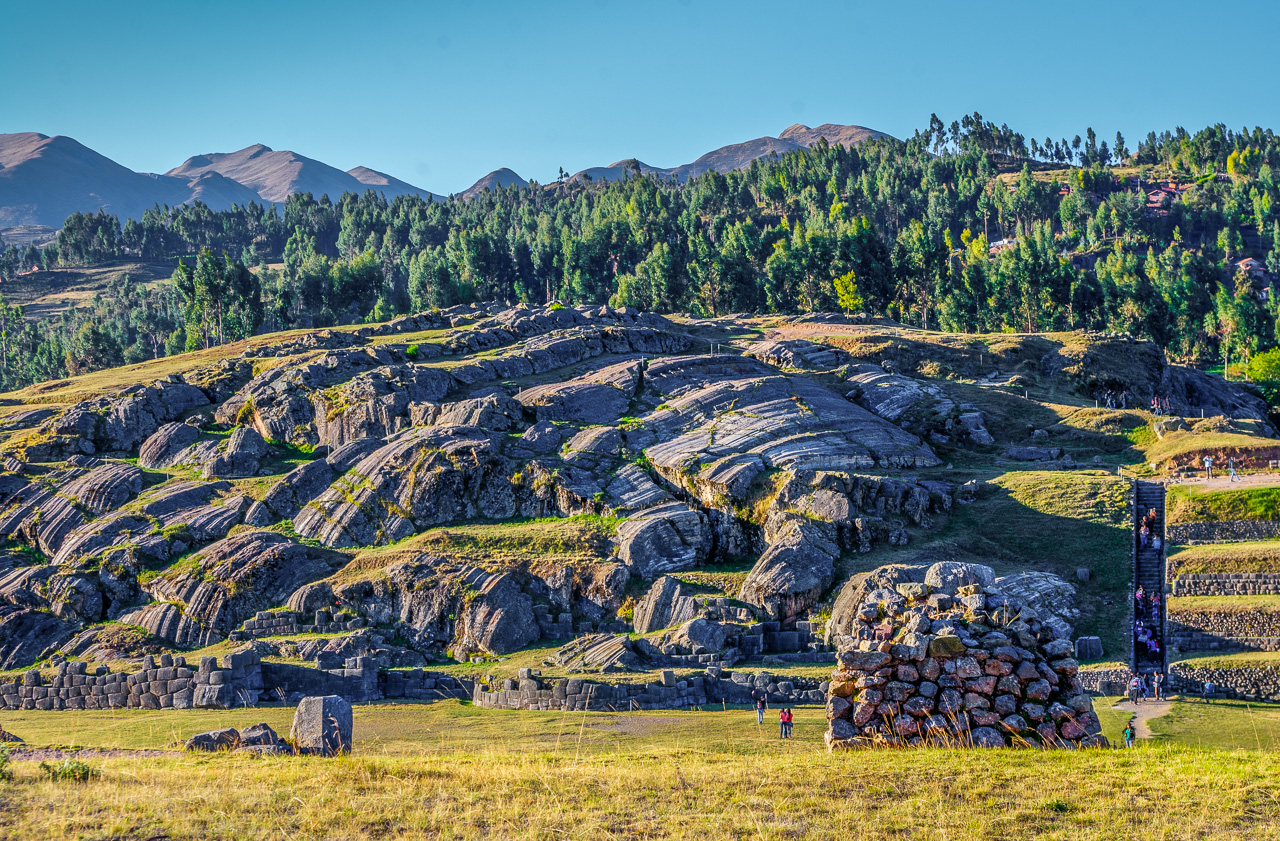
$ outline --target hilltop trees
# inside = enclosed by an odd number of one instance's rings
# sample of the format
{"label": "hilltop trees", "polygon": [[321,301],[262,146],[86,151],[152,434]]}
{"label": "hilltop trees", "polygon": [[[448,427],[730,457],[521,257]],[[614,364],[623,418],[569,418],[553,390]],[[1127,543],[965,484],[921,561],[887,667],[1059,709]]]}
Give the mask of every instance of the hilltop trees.
{"label": "hilltop trees", "polygon": [[[810,149],[756,160],[743,170],[676,181],[630,168],[622,180],[586,182],[563,176],[551,185],[523,184],[481,193],[467,201],[378,195],[290,196],[281,209],[252,204],[217,213],[202,205],[153,209],[123,225],[106,213],[72,215],[55,244],[43,250],[7,248],[0,255],[0,275],[11,276],[35,263],[71,265],[119,258],[183,259],[174,277],[181,316],[166,336],[163,321],[125,314],[102,335],[122,336],[121,354],[160,353],[230,341],[255,331],[349,323],[482,299],[626,306],[707,316],[746,311],[789,313],[859,307],[918,326],[961,331],[1031,331],[1078,328],[1129,330],[1160,342],[1180,356],[1209,358],[1247,332],[1247,349],[1272,347],[1277,338],[1265,282],[1236,283],[1236,262],[1249,255],[1280,272],[1280,143],[1269,130],[1231,131],[1223,127],[1149,134],[1132,153],[1121,134],[1110,145],[1089,128],[1083,138],[1037,141],[973,113],[948,125],[935,116],[926,131],[902,141],[881,138],[849,149],[820,142]],[[42,359],[62,359],[78,323],[48,326]],[[1153,166],[1179,182],[1176,190],[1153,195]],[[1143,168],[1137,181],[1109,168],[1130,158]],[[83,341],[106,349],[107,339],[85,329]],[[1046,174],[1046,162],[1080,165]]]}

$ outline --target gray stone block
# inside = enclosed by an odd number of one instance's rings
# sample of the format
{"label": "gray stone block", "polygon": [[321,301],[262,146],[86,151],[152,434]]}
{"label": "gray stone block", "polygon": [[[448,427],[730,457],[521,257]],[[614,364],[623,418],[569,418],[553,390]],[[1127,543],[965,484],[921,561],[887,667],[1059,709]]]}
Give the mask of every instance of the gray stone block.
{"label": "gray stone block", "polygon": [[352,710],[350,704],[338,695],[306,697],[299,703],[290,732],[291,741],[299,751],[328,756],[350,752],[352,744]]}

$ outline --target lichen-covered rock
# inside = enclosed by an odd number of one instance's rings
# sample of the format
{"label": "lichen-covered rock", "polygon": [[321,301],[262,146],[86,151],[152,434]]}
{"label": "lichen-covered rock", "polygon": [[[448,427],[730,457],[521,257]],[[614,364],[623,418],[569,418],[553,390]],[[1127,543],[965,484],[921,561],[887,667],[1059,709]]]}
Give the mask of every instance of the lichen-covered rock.
{"label": "lichen-covered rock", "polygon": [[251,525],[266,525],[284,519],[291,519],[296,516],[302,507],[320,495],[339,475],[326,459],[318,459],[299,466],[282,477],[267,491],[262,500],[252,508],[246,519]]}

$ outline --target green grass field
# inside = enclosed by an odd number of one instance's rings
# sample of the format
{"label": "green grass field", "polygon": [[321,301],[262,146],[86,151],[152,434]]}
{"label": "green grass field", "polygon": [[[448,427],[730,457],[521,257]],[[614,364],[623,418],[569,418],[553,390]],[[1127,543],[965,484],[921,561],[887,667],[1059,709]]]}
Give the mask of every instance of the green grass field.
{"label": "green grass field", "polygon": [[1267,520],[1280,518],[1280,485],[1246,487],[1228,490],[1207,490],[1197,485],[1172,485],[1168,487],[1167,506],[1167,519],[1170,524],[1194,522],[1210,522],[1222,520]]}
{"label": "green grass field", "polygon": [[1268,595],[1247,595],[1245,596],[1198,596],[1170,597],[1167,601],[1167,610],[1170,614],[1187,613],[1280,613],[1280,596]]}
{"label": "green grass field", "polygon": [[[797,709],[794,740],[781,743],[772,720],[760,728],[750,710],[617,715],[497,712],[444,702],[436,705],[381,705],[356,708],[354,754],[348,757],[251,759],[236,754],[96,757],[88,760],[99,776],[86,783],[50,783],[34,761],[13,762],[14,781],[0,784],[0,838],[218,838],[363,839],[369,838],[652,839],[791,839],[814,838],[957,839],[1280,838],[1280,755],[1249,742],[1250,750],[1185,747],[1174,731],[1200,714],[1221,733],[1247,733],[1251,714],[1227,705],[1176,705],[1167,731],[1135,750],[1037,751],[888,750],[827,754],[820,743],[825,721],[820,709]],[[2,722],[34,743],[163,747],[203,726],[243,726],[263,719],[282,729],[293,711],[281,708],[230,712],[17,713]],[[1123,720],[1099,707],[1108,730]]]}
{"label": "green grass field", "polygon": [[1280,540],[1270,540],[1220,544],[1210,544],[1190,546],[1171,553],[1168,557],[1169,572],[1176,576],[1196,574],[1219,573],[1280,572]]}

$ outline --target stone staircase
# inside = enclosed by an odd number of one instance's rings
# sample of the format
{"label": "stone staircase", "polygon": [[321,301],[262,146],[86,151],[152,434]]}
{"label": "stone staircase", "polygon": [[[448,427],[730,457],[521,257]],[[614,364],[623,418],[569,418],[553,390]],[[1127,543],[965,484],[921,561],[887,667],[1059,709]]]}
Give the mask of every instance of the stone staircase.
{"label": "stone staircase", "polygon": [[[1153,629],[1160,644],[1159,654],[1149,654],[1145,646],[1134,639],[1130,665],[1133,670],[1142,673],[1167,672],[1166,597],[1165,487],[1161,483],[1135,481],[1134,486],[1134,507],[1132,543],[1134,590],[1140,585],[1147,594],[1154,592],[1161,594],[1160,610],[1153,621],[1144,614],[1141,618],[1146,626]],[[1150,544],[1145,548],[1141,546],[1140,532],[1143,516],[1153,508],[1157,515],[1154,535],[1161,537],[1160,549],[1155,549]]]}

